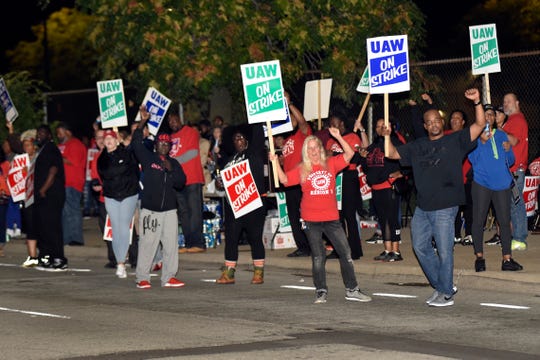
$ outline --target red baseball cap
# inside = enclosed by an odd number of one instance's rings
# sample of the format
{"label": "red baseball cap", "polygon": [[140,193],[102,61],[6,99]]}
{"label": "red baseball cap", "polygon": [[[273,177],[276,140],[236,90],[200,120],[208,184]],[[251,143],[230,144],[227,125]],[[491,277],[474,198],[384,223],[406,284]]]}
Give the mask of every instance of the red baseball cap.
{"label": "red baseball cap", "polygon": [[118,137],[117,133],[113,130],[108,129],[110,130],[105,130],[104,133],[103,137],[106,138],[104,137],[110,136],[116,139],[118,138]]}

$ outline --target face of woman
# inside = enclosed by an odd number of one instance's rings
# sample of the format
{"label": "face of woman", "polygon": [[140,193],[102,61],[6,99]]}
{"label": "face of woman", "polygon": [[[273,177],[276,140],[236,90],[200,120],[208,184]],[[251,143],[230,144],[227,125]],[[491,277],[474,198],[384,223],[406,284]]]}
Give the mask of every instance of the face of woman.
{"label": "face of woman", "polygon": [[106,136],[104,139],[104,145],[108,152],[112,152],[113,151],[117,148],[118,144],[118,140],[112,136]]}
{"label": "face of woman", "polygon": [[308,143],[307,149],[308,157],[312,164],[316,164],[320,163],[321,157],[321,149],[317,141],[315,140],[310,140]]}
{"label": "face of woman", "polygon": [[23,141],[23,148],[24,152],[28,154],[31,158],[35,153],[35,148],[34,141],[32,140],[27,140]]}

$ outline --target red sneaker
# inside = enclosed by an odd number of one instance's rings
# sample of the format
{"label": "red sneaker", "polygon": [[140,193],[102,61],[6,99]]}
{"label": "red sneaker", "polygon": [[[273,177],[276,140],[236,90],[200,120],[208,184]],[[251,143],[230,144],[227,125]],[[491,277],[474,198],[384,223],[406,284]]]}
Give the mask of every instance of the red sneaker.
{"label": "red sneaker", "polygon": [[151,287],[151,283],[148,281],[144,280],[137,283],[137,288],[142,289],[150,289]]}
{"label": "red sneaker", "polygon": [[185,283],[173,277],[174,278],[169,279],[169,281],[163,286],[165,287],[169,287],[174,288],[181,287],[185,286]]}
{"label": "red sneaker", "polygon": [[159,262],[154,264],[153,269],[152,267],[152,271],[156,272],[162,269],[162,265],[163,265],[161,261]]}

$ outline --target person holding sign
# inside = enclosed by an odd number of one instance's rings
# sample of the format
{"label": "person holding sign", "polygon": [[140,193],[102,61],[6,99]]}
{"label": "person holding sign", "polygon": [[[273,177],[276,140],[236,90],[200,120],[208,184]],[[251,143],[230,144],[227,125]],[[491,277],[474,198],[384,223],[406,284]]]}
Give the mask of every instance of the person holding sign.
{"label": "person holding sign", "polygon": [[[277,169],[280,182],[286,186],[300,185],[303,194],[300,206],[301,215],[305,222],[305,230],[311,249],[313,279],[316,290],[315,304],[323,303],[327,301],[328,286],[327,288],[325,267],[326,259],[326,249],[322,237],[323,233],[327,235],[339,257],[341,273],[346,290],[345,299],[351,301],[370,302],[371,298],[360,291],[355,274],[351,252],[345,232],[339,219],[336,194],[336,175],[347,166],[354,155],[354,151],[342,136],[338,128],[329,128],[330,133],[339,143],[343,150],[342,154],[327,159],[325,150],[320,139],[311,135],[307,137],[302,146],[302,162],[291,170],[284,172],[280,165]],[[270,154],[270,161],[277,160],[276,154]]]}
{"label": "person holding sign", "polygon": [[[266,207],[263,200],[262,205],[240,216],[236,216],[235,212],[242,208],[242,199],[239,195],[232,205],[229,196],[225,206],[224,224],[225,230],[225,264],[221,276],[216,280],[216,284],[234,284],[236,267],[239,255],[238,250],[239,241],[243,230],[247,232],[247,240],[250,246],[254,269],[252,284],[262,284],[264,280],[265,250],[262,240],[263,229],[266,215]],[[218,188],[223,189],[225,181],[221,177],[228,177],[228,170],[237,171],[233,168],[247,159],[253,182],[251,186],[247,185],[240,186],[240,181],[244,184],[249,181],[240,175],[239,180],[229,186],[240,188],[242,193],[247,193],[249,188],[253,188],[264,199],[266,192],[264,173],[264,167],[266,160],[264,142],[264,133],[262,123],[251,125],[251,136],[248,141],[248,129],[238,127],[234,132],[232,137],[235,153],[228,160],[225,166],[221,171],[221,175],[216,178]],[[238,165],[238,173],[242,171],[242,167]],[[248,201],[244,201],[244,206],[248,206]],[[229,189],[224,189],[230,194]]]}
{"label": "person holding sign", "polygon": [[[476,121],[467,128],[444,136],[444,120],[439,112],[434,109],[426,111],[423,117],[428,136],[420,138],[397,147],[390,142],[387,158],[400,160],[401,166],[412,166],[417,192],[417,205],[411,223],[411,231],[412,245],[421,267],[435,292],[425,301],[429,306],[442,307],[454,305],[454,295],[457,290],[453,285],[453,274],[454,222],[459,206],[465,202],[465,195],[461,170],[463,159],[476,145],[476,140],[484,129],[486,123],[478,89],[468,89],[465,93],[466,97],[474,102],[476,113]],[[383,132],[383,136],[390,136],[391,129],[386,127]],[[435,240],[437,251],[433,250],[432,239]]]}
{"label": "person holding sign", "polygon": [[143,139],[143,129],[150,116],[145,107],[140,106],[141,120],[133,134],[131,145],[142,167],[143,177],[143,186],[139,219],[139,245],[138,258],[136,270],[137,288],[144,289],[151,289],[150,273],[155,255],[160,242],[162,246],[161,286],[168,288],[175,288],[184,287],[184,283],[176,278],[178,270],[178,223],[176,194],[186,184],[186,176],[180,164],[169,155],[171,147],[171,138],[169,134],[159,133],[156,138],[154,151],[148,150]]}
{"label": "person holding sign", "polygon": [[97,170],[102,183],[102,187],[106,211],[110,218],[113,236],[112,245],[117,265],[116,270],[116,275],[120,278],[126,278],[127,274],[125,264],[126,257],[129,249],[131,236],[130,225],[136,208],[139,190],[139,173],[138,164],[132,151],[126,149],[123,145],[119,145],[118,136],[114,130],[110,129],[104,131],[104,149],[100,154],[97,161]]}

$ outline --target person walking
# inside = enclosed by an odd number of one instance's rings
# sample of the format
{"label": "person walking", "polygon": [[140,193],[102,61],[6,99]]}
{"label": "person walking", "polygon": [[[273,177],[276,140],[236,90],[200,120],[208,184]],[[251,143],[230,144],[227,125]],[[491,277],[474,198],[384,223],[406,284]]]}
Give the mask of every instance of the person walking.
{"label": "person walking", "polygon": [[[322,236],[326,234],[338,255],[343,282],[346,289],[345,296],[346,300],[365,302],[370,302],[372,298],[360,291],[355,273],[353,261],[345,232],[339,220],[335,187],[337,173],[347,166],[354,154],[353,150],[342,136],[338,128],[329,128],[330,133],[339,143],[343,150],[342,154],[327,159],[325,150],[320,139],[315,136],[311,135],[306,138],[302,147],[302,162],[291,170],[284,172],[281,166],[277,167],[280,182],[286,186],[300,185],[302,190],[302,198],[300,206],[301,215],[305,222],[305,229],[311,250],[313,280],[316,290],[315,304],[326,303],[328,291],[325,266],[326,260],[326,251]],[[276,154],[270,154],[270,161],[278,160]]]}
{"label": "person walking", "polygon": [[112,242],[112,246],[116,261],[116,275],[120,278],[126,278],[127,274],[125,264],[131,238],[131,224],[137,203],[139,188],[139,177],[138,164],[132,152],[128,150],[122,145],[119,144],[117,133],[113,129],[104,130],[104,149],[100,154],[97,161],[97,170],[102,183],[102,187],[106,211],[109,216],[111,224],[113,237]]}
{"label": "person walking", "polygon": [[[422,137],[397,147],[390,142],[387,158],[399,160],[402,166],[412,166],[417,192],[417,203],[411,223],[412,245],[421,267],[435,292],[425,301],[429,306],[442,307],[454,305],[454,295],[458,289],[453,286],[453,270],[454,264],[453,251],[454,243],[453,234],[454,222],[459,206],[465,202],[465,195],[461,170],[463,159],[476,145],[476,140],[484,129],[485,119],[478,89],[469,89],[464,92],[466,97],[474,102],[476,119],[469,127],[448,135],[444,135],[444,120],[438,110],[433,109],[425,112],[423,117],[424,127],[428,133],[428,137]],[[389,137],[391,129],[387,127],[382,134]],[[435,253],[432,243],[433,238],[436,245]]]}

